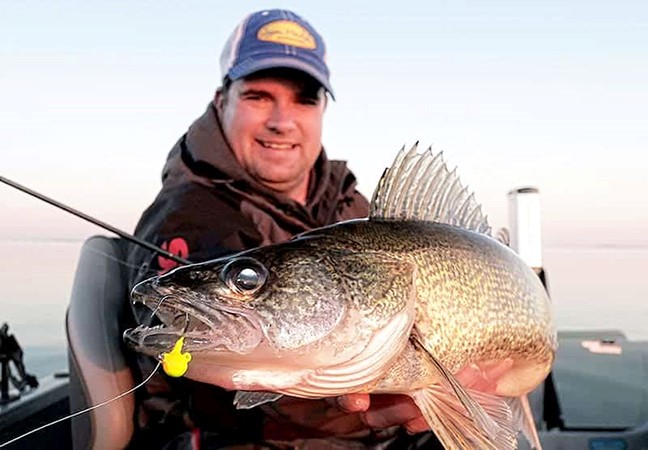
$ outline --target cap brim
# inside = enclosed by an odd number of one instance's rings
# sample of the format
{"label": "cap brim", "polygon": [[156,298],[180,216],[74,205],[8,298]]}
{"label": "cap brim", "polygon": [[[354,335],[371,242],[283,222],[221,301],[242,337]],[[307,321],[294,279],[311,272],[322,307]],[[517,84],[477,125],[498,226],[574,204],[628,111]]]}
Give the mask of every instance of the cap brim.
{"label": "cap brim", "polygon": [[258,71],[276,68],[286,68],[298,70],[305,73],[313,78],[322,85],[334,101],[335,99],[334,93],[330,84],[328,78],[323,70],[319,70],[312,64],[293,58],[282,56],[268,56],[266,57],[257,57],[243,61],[231,68],[227,75],[233,81],[250,75]]}

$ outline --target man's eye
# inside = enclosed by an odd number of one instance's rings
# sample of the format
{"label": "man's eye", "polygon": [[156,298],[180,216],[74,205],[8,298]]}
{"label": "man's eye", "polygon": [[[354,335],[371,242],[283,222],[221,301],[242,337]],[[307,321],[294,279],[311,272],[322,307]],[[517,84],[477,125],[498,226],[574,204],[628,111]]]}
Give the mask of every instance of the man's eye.
{"label": "man's eye", "polygon": [[299,100],[300,104],[307,105],[315,106],[319,104],[319,100],[318,98],[304,97]]}

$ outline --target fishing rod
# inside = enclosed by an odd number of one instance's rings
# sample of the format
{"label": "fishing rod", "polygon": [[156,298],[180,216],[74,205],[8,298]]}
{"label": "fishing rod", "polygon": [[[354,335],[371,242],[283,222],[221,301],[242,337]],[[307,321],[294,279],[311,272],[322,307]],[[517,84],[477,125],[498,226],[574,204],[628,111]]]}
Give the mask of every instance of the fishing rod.
{"label": "fishing rod", "polygon": [[191,262],[183,258],[161,248],[127,233],[108,224],[42,194],[0,175],[0,182],[65,211],[115,234],[126,240],[163,256],[174,261],[184,265],[191,264]]}

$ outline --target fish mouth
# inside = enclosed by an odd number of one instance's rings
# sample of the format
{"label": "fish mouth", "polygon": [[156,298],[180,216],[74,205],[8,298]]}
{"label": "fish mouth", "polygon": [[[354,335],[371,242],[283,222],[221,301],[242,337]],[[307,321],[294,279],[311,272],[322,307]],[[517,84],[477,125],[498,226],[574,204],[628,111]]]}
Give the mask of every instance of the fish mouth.
{"label": "fish mouth", "polygon": [[126,344],[135,350],[154,356],[170,351],[180,337],[184,337],[184,350],[193,352],[204,350],[244,354],[249,353],[260,344],[263,339],[262,327],[259,319],[252,309],[228,304],[183,287],[169,287],[161,285],[158,276],[137,284],[132,290],[131,299],[135,305],[142,305],[150,310],[151,323],[126,330],[122,335]]}

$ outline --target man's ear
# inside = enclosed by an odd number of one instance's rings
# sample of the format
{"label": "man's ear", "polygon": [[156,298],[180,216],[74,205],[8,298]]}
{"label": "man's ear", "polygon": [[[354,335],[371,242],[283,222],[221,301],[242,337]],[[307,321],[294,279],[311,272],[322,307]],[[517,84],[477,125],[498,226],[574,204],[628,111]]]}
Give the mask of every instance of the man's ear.
{"label": "man's ear", "polygon": [[219,114],[221,114],[223,110],[224,104],[224,95],[223,88],[218,88],[215,93],[214,98],[214,104]]}

